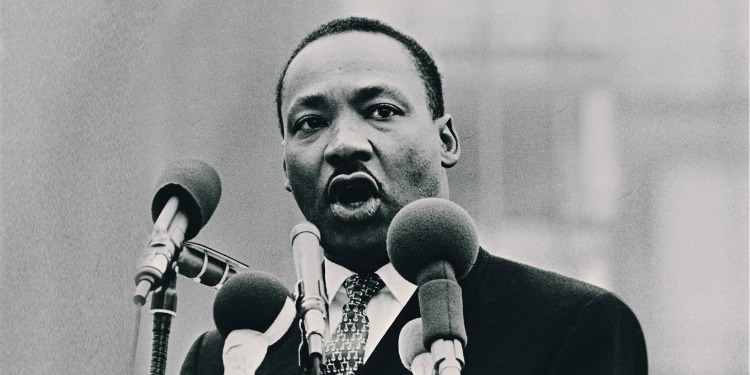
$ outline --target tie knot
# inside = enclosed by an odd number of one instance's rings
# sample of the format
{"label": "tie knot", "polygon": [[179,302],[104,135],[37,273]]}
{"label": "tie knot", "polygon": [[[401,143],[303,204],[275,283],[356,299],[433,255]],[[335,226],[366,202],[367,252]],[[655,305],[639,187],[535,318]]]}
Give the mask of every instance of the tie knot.
{"label": "tie knot", "polygon": [[362,305],[366,305],[375,294],[383,288],[385,284],[377,274],[372,273],[370,274],[355,274],[346,279],[343,285],[346,290],[348,299],[348,304]]}

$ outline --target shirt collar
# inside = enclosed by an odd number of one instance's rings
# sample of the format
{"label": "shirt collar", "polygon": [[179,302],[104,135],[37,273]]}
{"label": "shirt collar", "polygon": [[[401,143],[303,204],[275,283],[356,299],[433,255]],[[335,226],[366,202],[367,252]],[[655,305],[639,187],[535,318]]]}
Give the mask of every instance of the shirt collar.
{"label": "shirt collar", "polygon": [[[402,306],[406,305],[417,287],[403,278],[395,269],[391,263],[387,263],[375,272],[383,281],[388,289]],[[328,303],[331,304],[338,290],[343,284],[346,279],[355,273],[348,269],[325,258],[324,262],[326,291],[328,295]]]}

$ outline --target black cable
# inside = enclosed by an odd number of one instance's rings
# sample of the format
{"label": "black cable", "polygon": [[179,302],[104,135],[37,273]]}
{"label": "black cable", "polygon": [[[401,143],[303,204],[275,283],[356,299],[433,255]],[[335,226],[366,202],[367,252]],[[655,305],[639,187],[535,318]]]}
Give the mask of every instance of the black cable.
{"label": "black cable", "polygon": [[152,375],[164,375],[166,370],[168,346],[169,337],[172,319],[172,315],[161,313],[155,313],[154,317],[152,355],[152,359],[150,373]]}
{"label": "black cable", "polygon": [[150,375],[164,375],[166,367],[169,336],[170,332],[172,319],[176,314],[176,305],[177,301],[176,290],[176,275],[175,270],[171,269],[164,274],[162,287],[152,293],[151,311],[154,315],[153,324],[152,354]]}

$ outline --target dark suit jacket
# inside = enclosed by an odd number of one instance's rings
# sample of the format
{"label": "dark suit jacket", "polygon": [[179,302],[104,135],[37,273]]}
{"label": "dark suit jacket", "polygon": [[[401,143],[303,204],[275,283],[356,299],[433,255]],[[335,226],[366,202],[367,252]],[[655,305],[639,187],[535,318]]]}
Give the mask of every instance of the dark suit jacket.
{"label": "dark suit jacket", "polygon": [[[468,341],[464,351],[466,363],[463,375],[502,374],[647,374],[647,361],[644,337],[636,317],[626,305],[610,292],[576,280],[490,255],[481,248],[477,261],[468,276],[459,282],[462,287],[465,323]],[[398,353],[398,335],[404,324],[420,315],[416,292],[380,342],[368,360],[358,371],[358,375],[380,374],[397,375],[410,375],[409,371],[402,366]],[[223,374],[222,356],[223,340],[216,330],[202,334],[193,344],[182,367],[181,374]],[[297,353],[300,337],[298,325],[294,323],[285,336],[271,347],[257,374],[272,375],[302,374],[297,364]]]}

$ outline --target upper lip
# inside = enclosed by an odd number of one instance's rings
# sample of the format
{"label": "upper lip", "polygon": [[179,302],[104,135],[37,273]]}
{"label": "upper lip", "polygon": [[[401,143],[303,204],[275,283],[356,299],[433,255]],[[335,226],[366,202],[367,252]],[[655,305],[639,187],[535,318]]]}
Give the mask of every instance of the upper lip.
{"label": "upper lip", "polygon": [[361,184],[368,189],[373,196],[378,197],[380,190],[380,184],[371,174],[366,171],[359,170],[351,173],[334,173],[329,180],[326,191],[329,202],[332,202],[336,201],[336,195],[340,189],[349,186],[356,184]]}

